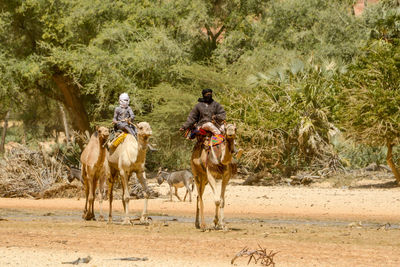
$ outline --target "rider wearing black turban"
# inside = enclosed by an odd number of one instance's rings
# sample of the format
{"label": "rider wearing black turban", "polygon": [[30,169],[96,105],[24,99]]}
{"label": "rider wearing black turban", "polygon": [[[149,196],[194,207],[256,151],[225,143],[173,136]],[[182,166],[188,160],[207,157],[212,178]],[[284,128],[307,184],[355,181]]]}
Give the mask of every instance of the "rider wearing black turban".
{"label": "rider wearing black turban", "polygon": [[224,109],[221,104],[213,100],[212,95],[213,91],[209,88],[202,90],[202,97],[198,99],[198,102],[192,110],[189,115],[186,121],[181,128],[183,130],[190,128],[195,124],[199,127],[208,122],[212,122],[214,124],[219,128],[223,123],[226,118],[226,114]]}

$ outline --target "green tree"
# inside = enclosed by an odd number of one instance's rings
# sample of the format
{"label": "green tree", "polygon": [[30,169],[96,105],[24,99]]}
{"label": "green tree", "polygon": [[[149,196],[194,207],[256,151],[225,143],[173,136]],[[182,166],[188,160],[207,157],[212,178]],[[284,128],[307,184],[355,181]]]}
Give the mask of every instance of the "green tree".
{"label": "green tree", "polygon": [[400,112],[398,104],[400,100],[400,47],[383,40],[379,40],[371,43],[365,50],[363,56],[359,58],[355,64],[350,67],[348,73],[340,77],[339,82],[343,89],[340,113],[339,119],[348,136],[361,143],[373,146],[387,145],[387,160],[399,184],[400,182],[400,175],[392,159],[392,147],[400,142],[400,130],[398,126],[400,123]]}

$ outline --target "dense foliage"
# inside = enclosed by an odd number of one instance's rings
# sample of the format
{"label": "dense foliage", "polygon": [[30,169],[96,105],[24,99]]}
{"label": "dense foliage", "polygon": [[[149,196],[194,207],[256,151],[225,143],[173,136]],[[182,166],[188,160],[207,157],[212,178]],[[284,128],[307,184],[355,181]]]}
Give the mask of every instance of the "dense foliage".
{"label": "dense foliage", "polygon": [[84,131],[99,123],[109,125],[119,93],[126,92],[131,96],[131,105],[139,120],[148,120],[152,126],[154,134],[152,142],[157,144],[159,152],[149,153],[148,168],[153,169],[160,166],[177,169],[187,167],[192,144],[181,137],[177,131],[205,87],[213,88],[216,100],[223,104],[228,114],[228,120],[237,124],[239,131],[238,144],[246,150],[241,165],[256,170],[271,168],[288,176],[302,168],[325,167],[343,155],[332,139],[340,129],[356,140],[374,146],[382,146],[388,135],[396,143],[399,136],[397,99],[398,89],[399,10],[398,1],[382,1],[378,4],[368,6],[362,16],[354,16],[351,12],[352,1],[292,0],[230,0],[117,1],[107,0],[9,0],[0,2],[0,115],[11,109],[14,117],[24,120],[25,130],[31,140],[43,138],[52,129],[62,130],[59,104],[63,104],[67,110],[70,124],[75,130]]}

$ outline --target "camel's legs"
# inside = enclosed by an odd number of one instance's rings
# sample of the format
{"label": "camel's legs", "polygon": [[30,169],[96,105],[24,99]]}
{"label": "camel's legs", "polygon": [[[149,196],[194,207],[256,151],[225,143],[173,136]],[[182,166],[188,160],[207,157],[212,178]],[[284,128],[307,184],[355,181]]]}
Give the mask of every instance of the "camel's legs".
{"label": "camel's legs", "polygon": [[[198,230],[200,228],[199,219],[199,194],[196,199],[196,213],[195,222],[195,226]],[[197,176],[194,176],[194,182],[196,186],[197,191],[200,192],[200,181],[198,181]]]}
{"label": "camel's legs", "polygon": [[94,181],[92,180],[90,181],[88,181],[89,192],[88,197],[88,210],[85,217],[85,220],[92,220],[90,219],[94,218],[93,208],[94,196],[93,185]]}
{"label": "camel's legs", "polygon": [[143,222],[147,222],[148,213],[147,210],[148,204],[148,200],[150,196],[150,192],[148,187],[147,185],[147,181],[145,172],[138,172],[137,175],[138,180],[142,186],[144,193],[145,198],[144,200],[144,204],[143,211],[141,217],[141,221]]}
{"label": "camel's legs", "polygon": [[120,174],[122,185],[122,191],[123,189],[122,196],[122,200],[124,208],[125,213],[125,217],[123,221],[123,224],[131,224],[129,216],[129,203],[130,197],[129,193],[128,184],[129,175],[122,169],[124,168],[120,168]]}
{"label": "camel's legs", "polygon": [[[196,228],[206,229],[205,228],[206,226],[204,216],[204,205],[202,197],[204,192],[205,186],[207,181],[205,177],[203,177],[197,176],[199,177],[195,177],[196,189],[197,187],[198,192],[196,210],[196,217],[195,224]],[[201,223],[199,223],[199,215],[200,213],[200,217]]]}
{"label": "camel's legs", "polygon": [[99,202],[99,211],[100,209],[99,219],[100,221],[104,221],[104,217],[102,213],[103,196],[104,186],[104,177],[100,177],[99,182],[99,190],[98,194]]}
{"label": "camel's legs", "polygon": [[177,187],[173,187],[175,188],[175,196],[180,200],[178,201],[182,201],[182,200],[179,196],[177,192]]}
{"label": "camel's legs", "polygon": [[92,219],[95,220],[94,207],[96,192],[97,185],[98,179],[96,179],[96,175],[93,180],[93,182],[92,187],[93,185],[92,194],[93,199],[92,202],[91,209]]}
{"label": "camel's legs", "polygon": [[219,219],[219,211],[221,203],[221,193],[220,195],[222,184],[221,186],[221,182],[216,180],[215,178],[207,168],[207,178],[211,188],[214,196],[215,210],[215,214],[214,223],[215,227],[218,227]]}
{"label": "camel's legs", "polygon": [[88,208],[88,198],[89,192],[88,181],[86,175],[85,166],[82,166],[81,175],[82,178],[84,182],[85,196],[85,206],[84,211],[82,217],[83,218],[85,219]]}
{"label": "camel's legs", "polygon": [[108,223],[112,223],[112,209],[113,193],[113,187],[115,179],[115,176],[111,176],[110,178],[111,178],[109,182],[108,180],[108,190],[109,206],[109,214]]}
{"label": "camel's legs", "polygon": [[226,172],[225,171],[224,176],[222,181],[221,190],[221,199],[220,210],[220,214],[219,225],[224,229],[225,229],[224,214],[225,199],[225,195],[226,187],[229,181],[230,177],[230,170]]}

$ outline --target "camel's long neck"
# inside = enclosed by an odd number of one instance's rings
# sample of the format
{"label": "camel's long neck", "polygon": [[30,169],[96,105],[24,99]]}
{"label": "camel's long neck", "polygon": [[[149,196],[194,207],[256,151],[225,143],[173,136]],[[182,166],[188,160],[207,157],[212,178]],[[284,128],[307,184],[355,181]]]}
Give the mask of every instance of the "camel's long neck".
{"label": "camel's long neck", "polygon": [[224,151],[223,151],[221,163],[225,165],[227,165],[231,163],[233,155],[234,145],[234,138],[226,138],[226,143]]}
{"label": "camel's long neck", "polygon": [[146,139],[140,136],[138,136],[138,151],[137,162],[144,162],[146,158],[146,155],[148,143],[148,139],[146,137]]}
{"label": "camel's long neck", "polygon": [[105,159],[106,153],[106,149],[107,148],[103,147],[102,140],[98,139],[98,143],[99,155],[97,163],[103,163]]}

